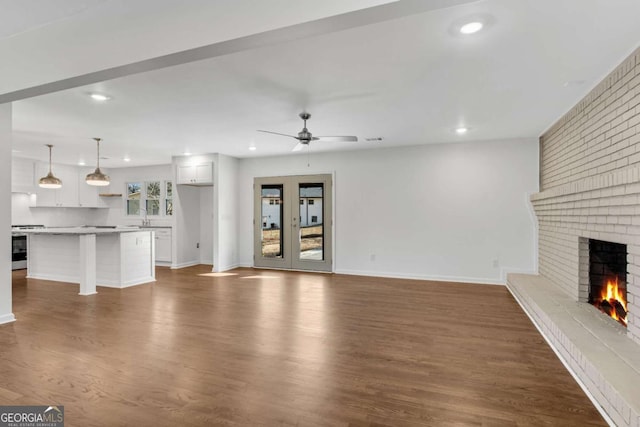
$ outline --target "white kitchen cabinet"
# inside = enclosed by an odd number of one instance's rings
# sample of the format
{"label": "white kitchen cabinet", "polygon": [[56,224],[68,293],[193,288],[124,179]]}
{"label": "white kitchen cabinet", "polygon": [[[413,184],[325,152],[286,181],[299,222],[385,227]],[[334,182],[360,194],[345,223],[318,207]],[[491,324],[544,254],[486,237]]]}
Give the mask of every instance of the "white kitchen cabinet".
{"label": "white kitchen cabinet", "polygon": [[64,165],[54,165],[52,173],[62,181],[62,187],[58,189],[53,189],[41,188],[37,186],[38,180],[48,174],[49,170],[49,165],[45,163],[37,163],[36,168],[35,180],[36,186],[36,192],[35,207],[74,207],[78,206],[78,176],[76,167]]}
{"label": "white kitchen cabinet", "polygon": [[209,185],[213,185],[213,166],[211,162],[205,163],[190,165],[177,165],[177,184],[190,185],[199,185],[204,186]]}
{"label": "white kitchen cabinet", "polygon": [[86,174],[92,172],[94,169],[80,169],[74,166],[54,164],[52,170],[53,174],[62,181],[62,187],[58,189],[52,189],[40,188],[37,184],[38,180],[49,172],[49,167],[48,163],[37,163],[35,169],[35,174],[34,185],[36,196],[31,207],[86,207],[90,208],[103,207],[107,207],[98,195],[100,190],[105,187],[96,187],[86,184],[85,179]]}
{"label": "white kitchen cabinet", "polygon": [[31,160],[19,158],[12,158],[12,175],[11,186],[12,192],[31,193],[35,191],[34,178],[35,166],[35,162]]}
{"label": "white kitchen cabinet", "polygon": [[151,230],[155,231],[155,241],[156,245],[155,252],[155,261],[162,263],[172,263],[172,252],[171,248],[172,244],[172,228],[154,228]]}

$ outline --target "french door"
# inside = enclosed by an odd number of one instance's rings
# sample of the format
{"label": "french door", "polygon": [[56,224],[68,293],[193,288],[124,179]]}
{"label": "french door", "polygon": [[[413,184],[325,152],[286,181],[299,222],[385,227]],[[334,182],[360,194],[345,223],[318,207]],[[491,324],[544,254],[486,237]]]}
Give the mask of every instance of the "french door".
{"label": "french door", "polygon": [[320,271],[332,271],[332,176],[328,174],[298,176],[255,178],[254,183],[254,266],[259,267]]}

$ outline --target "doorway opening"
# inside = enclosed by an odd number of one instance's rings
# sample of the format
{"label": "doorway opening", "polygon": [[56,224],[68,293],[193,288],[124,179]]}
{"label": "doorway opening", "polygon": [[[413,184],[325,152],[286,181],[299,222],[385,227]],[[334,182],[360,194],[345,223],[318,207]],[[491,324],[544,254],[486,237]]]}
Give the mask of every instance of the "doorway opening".
{"label": "doorway opening", "polygon": [[254,266],[259,267],[320,271],[332,271],[332,177],[328,174],[299,176],[256,178],[254,182]]}

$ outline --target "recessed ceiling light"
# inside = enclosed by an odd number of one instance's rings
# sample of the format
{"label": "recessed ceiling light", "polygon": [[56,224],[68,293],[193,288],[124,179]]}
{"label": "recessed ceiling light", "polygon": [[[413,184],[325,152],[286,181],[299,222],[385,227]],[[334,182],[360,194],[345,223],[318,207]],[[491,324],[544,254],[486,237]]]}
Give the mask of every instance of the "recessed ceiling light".
{"label": "recessed ceiling light", "polygon": [[466,127],[459,127],[455,129],[455,132],[460,135],[466,134],[467,133],[469,129]]}
{"label": "recessed ceiling light", "polygon": [[103,94],[95,93],[91,93],[90,96],[93,100],[100,101],[106,101],[112,98]]}
{"label": "recessed ceiling light", "polygon": [[483,22],[475,21],[474,22],[470,22],[465,24],[460,27],[460,33],[467,35],[469,34],[473,34],[479,32],[484,26]]}
{"label": "recessed ceiling light", "polygon": [[249,149],[251,151],[256,151],[257,148],[254,146],[250,146]]}
{"label": "recessed ceiling light", "polygon": [[123,160],[125,162],[129,162],[132,160],[128,157],[124,157]]}
{"label": "recessed ceiling light", "polygon": [[186,151],[182,154],[185,156],[190,156],[192,153],[188,151]]}
{"label": "recessed ceiling light", "polygon": [[80,166],[84,166],[86,165],[85,161],[81,160],[79,162],[78,160],[78,165]]}

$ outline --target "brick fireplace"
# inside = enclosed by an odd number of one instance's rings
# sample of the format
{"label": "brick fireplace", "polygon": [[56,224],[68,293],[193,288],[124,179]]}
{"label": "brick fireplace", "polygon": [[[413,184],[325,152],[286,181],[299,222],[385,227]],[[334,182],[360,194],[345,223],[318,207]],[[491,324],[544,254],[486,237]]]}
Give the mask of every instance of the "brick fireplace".
{"label": "brick fireplace", "polygon": [[[538,252],[539,276],[510,275],[508,279],[509,288],[571,371],[616,425],[640,426],[640,48],[621,64],[540,138],[540,192],[530,197],[538,222]],[[591,282],[596,279],[588,248],[608,241],[618,248],[623,248],[627,255],[617,255],[617,263],[626,262],[624,277],[620,278],[625,289],[628,310],[626,327],[589,304]]]}

